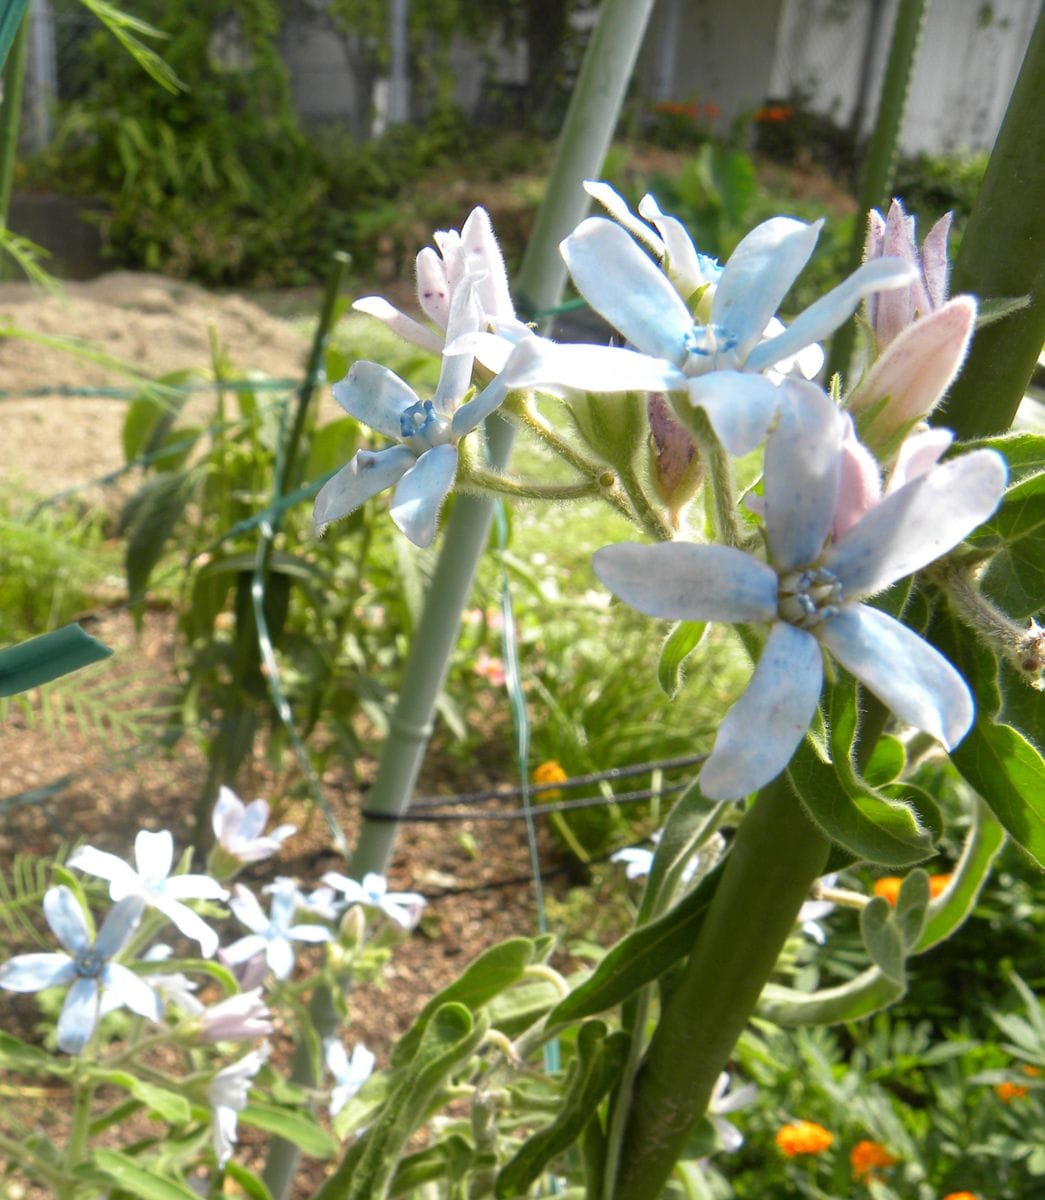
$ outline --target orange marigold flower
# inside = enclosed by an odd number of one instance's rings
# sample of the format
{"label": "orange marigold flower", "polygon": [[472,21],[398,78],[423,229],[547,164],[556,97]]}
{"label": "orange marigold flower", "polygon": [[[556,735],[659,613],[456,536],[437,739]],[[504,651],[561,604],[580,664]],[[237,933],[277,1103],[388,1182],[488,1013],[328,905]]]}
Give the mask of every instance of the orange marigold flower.
{"label": "orange marigold flower", "polygon": [[1001,1102],[1005,1104],[1011,1104],[1013,1100],[1025,1097],[1028,1093],[1028,1088],[1022,1085],[1007,1081],[1004,1081],[994,1086],[993,1090]]}
{"label": "orange marigold flower", "polygon": [[903,880],[898,876],[886,876],[875,881],[873,885],[873,895],[884,898],[892,907],[896,903]]}
{"label": "orange marigold flower", "polygon": [[767,105],[757,110],[754,114],[753,120],[763,122],[782,122],[787,120],[793,115],[793,107],[785,105]]}
{"label": "orange marigold flower", "polygon": [[929,876],[929,886],[931,898],[937,898],[950,884],[953,875],[947,873],[942,874],[937,874]]}
{"label": "orange marigold flower", "polygon": [[1024,1064],[1021,1068],[1022,1073],[1031,1078],[1039,1078],[1042,1074],[1041,1069],[1031,1064]]}
{"label": "orange marigold flower", "polygon": [[722,115],[720,106],[713,102],[708,101],[703,106],[704,117],[709,120],[715,120]]}
{"label": "orange marigold flower", "polygon": [[[536,767],[533,773],[533,779],[536,784],[543,785],[565,782],[569,777],[557,761],[552,760],[543,763]],[[562,793],[557,788],[540,793],[543,800],[554,800],[560,797]]]}
{"label": "orange marigold flower", "polygon": [[893,1166],[900,1160],[894,1156],[881,1144],[872,1140],[861,1140],[853,1146],[850,1152],[850,1161],[854,1177],[858,1179],[872,1177],[875,1168],[881,1168]]}
{"label": "orange marigold flower", "polygon": [[975,1194],[968,1191],[961,1191],[959,1192],[949,1193],[948,1195],[942,1198],[942,1200],[978,1200],[978,1198]]}
{"label": "orange marigold flower", "polygon": [[821,1125],[807,1120],[800,1121],[780,1127],[775,1136],[776,1145],[785,1156],[790,1157],[818,1154],[830,1148],[834,1140],[833,1134]]}

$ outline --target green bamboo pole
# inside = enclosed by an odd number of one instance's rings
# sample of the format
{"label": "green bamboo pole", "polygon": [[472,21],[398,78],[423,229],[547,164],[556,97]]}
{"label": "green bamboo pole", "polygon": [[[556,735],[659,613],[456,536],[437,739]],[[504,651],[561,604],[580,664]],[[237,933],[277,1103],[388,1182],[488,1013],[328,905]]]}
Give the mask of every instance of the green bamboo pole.
{"label": "green bamboo pole", "polygon": [[952,293],[971,292],[981,299],[1029,296],[1029,306],[977,332],[964,370],[932,420],[954,430],[959,438],[967,439],[1005,431],[1013,421],[1045,339],[1045,91],[1045,9],[1038,18],[955,263],[951,286]]}
{"label": "green bamboo pole", "polygon": [[[532,315],[553,307],[559,300],[566,274],[557,245],[583,217],[588,201],[580,184],[601,171],[654,0],[604,0],[567,112],[546,191],[516,285],[519,309]],[[431,733],[436,701],[444,681],[478,563],[487,543],[495,501],[463,494],[457,498],[408,659],[374,784],[367,796],[367,809],[397,816],[407,808]],[[349,868],[357,880],[370,871],[385,874],[396,836],[396,821],[365,820]],[[290,1142],[273,1139],[263,1177],[275,1200],[285,1196],[295,1173],[299,1151]],[[495,471],[505,468],[515,435],[511,426],[498,417],[486,422],[490,462]],[[320,987],[310,1003],[310,1016],[320,1038],[334,1034],[338,1023],[337,1010],[327,989]],[[293,1078],[307,1085],[316,1083],[303,1038],[295,1056]]]}
{"label": "green bamboo pole", "polygon": [[[24,17],[14,36],[3,77],[3,96],[0,102],[0,227],[6,227],[16,157],[20,119],[26,69],[28,30],[28,17]],[[0,262],[0,277],[6,274],[6,262]]]}
{"label": "green bamboo pole", "polygon": [[[900,0],[894,24],[887,63],[883,78],[875,122],[860,178],[858,193],[858,214],[863,217],[873,208],[883,208],[888,200],[894,175],[902,121],[926,16],[927,0]],[[851,319],[842,325],[832,339],[827,370],[828,379],[838,372],[844,377],[849,367],[855,340],[855,320]],[[855,225],[849,253],[848,270],[853,271],[861,261],[865,237],[864,225],[858,220]]]}
{"label": "green bamboo pole", "polygon": [[[557,245],[583,217],[588,201],[580,183],[600,172],[654,0],[604,0],[570,103],[547,188],[517,282],[520,309],[533,315],[555,306],[561,295],[566,273]],[[457,639],[460,620],[489,531],[494,501],[484,497],[460,496],[447,526],[444,542],[404,672],[400,693],[380,760],[376,780],[367,797],[367,809],[396,817],[407,808],[431,733],[435,706]],[[359,880],[368,872],[385,873],[398,831],[394,820],[365,820],[351,862],[351,874]],[[513,428],[501,419],[489,420],[487,428],[491,463],[499,471],[508,461],[514,436]]]}
{"label": "green bamboo pole", "polygon": [[633,1092],[629,1120],[626,1127],[614,1200],[646,1200],[659,1195],[683,1150],[694,1123],[703,1115],[718,1075],[725,1068],[814,880],[823,872],[830,843],[809,820],[784,775],[762,790],[741,824],[715,896],[683,975],[663,1012],[649,1046]]}

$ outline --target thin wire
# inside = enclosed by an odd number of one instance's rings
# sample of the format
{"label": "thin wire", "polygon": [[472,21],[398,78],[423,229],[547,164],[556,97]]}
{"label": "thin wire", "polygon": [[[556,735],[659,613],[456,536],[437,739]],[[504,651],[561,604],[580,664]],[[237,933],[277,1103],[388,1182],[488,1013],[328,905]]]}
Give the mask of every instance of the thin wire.
{"label": "thin wire", "polygon": [[683,791],[688,785],[687,780],[667,785],[609,796],[597,796],[525,807],[506,811],[486,810],[459,812],[428,812],[414,815],[412,807],[400,814],[385,813],[363,809],[361,816],[379,821],[411,823],[433,823],[449,821],[499,821],[524,820],[531,823],[533,817],[625,803],[637,802]]}

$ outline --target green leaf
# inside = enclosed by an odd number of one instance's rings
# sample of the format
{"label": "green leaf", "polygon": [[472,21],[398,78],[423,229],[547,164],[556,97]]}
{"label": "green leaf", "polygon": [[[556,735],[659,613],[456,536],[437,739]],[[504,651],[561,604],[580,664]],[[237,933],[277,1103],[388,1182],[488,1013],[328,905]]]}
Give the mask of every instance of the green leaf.
{"label": "green leaf", "polygon": [[637,927],[606,954],[592,974],[557,1005],[548,1018],[549,1027],[571,1022],[611,1008],[657,978],[691,949],[714,891],[715,877],[710,875],[664,916]]}
{"label": "green leaf", "polygon": [[862,773],[864,780],[872,787],[880,787],[890,783],[900,777],[906,765],[906,752],[903,742],[898,738],[888,735],[883,735],[878,740]]}
{"label": "green leaf", "polygon": [[37,1047],[25,1043],[0,1029],[0,1065],[9,1070],[37,1074],[43,1073],[60,1075],[69,1073],[67,1063],[53,1057]]}
{"label": "green leaf", "polygon": [[897,867],[912,865],[929,857],[933,850],[932,839],[909,804],[886,799],[868,789],[852,788],[853,794],[847,794],[835,767],[821,761],[805,739],[792,759],[788,772],[791,783],[810,817],[827,836],[860,859]]}
{"label": "green leaf", "polygon": [[392,1066],[400,1066],[409,1061],[421,1043],[428,1023],[439,1009],[449,1003],[459,1003],[474,1011],[520,980],[535,956],[533,939],[513,938],[494,946],[481,954],[468,966],[460,977],[434,996],[423,1008],[410,1029],[399,1041],[392,1054]]}
{"label": "green leaf", "polygon": [[10,49],[29,4],[29,0],[8,0],[0,16],[0,71],[5,66]]}
{"label": "green leaf", "polygon": [[408,1064],[399,1071],[395,1088],[365,1136],[350,1147],[338,1167],[319,1190],[313,1200],[371,1200],[384,1195],[404,1148],[415,1131],[428,1117],[447,1081],[475,1052],[485,1037],[489,1025],[484,1013],[479,1013],[476,1020],[463,1004],[449,1003],[441,1006],[427,1021],[420,1042]]}
{"label": "green leaf", "polygon": [[1030,618],[1041,609],[1045,600],[1045,470],[1027,477],[1008,489],[997,511],[970,536],[973,546],[994,553],[981,580],[982,589],[1007,613],[1014,618]]}
{"label": "green leaf", "polygon": [[1045,435],[1028,431],[1014,431],[998,436],[980,439],[961,445],[962,452],[984,448],[996,450],[1006,459],[1009,470],[1009,481],[1010,487],[1029,476],[1045,471]]}
{"label": "green leaf", "polygon": [[406,1156],[399,1162],[387,1194],[393,1198],[415,1190],[427,1183],[463,1178],[469,1161],[474,1153],[472,1146],[460,1135],[454,1134],[422,1150]]}
{"label": "green leaf", "polygon": [[901,937],[905,955],[909,954],[918,941],[925,926],[930,895],[929,880],[928,874],[923,869],[916,869],[908,874],[902,882],[895,906],[892,910],[891,918]]}
{"label": "green leaf", "polygon": [[272,1193],[261,1179],[233,1159],[226,1163],[224,1170],[226,1177],[230,1178],[240,1187],[250,1200],[273,1200]]}
{"label": "green leaf", "polygon": [[503,1200],[523,1195],[551,1160],[575,1144],[590,1121],[598,1119],[597,1106],[619,1077],[627,1057],[630,1038],[620,1030],[607,1036],[606,1027],[601,1021],[590,1021],[582,1025],[577,1037],[575,1069],[569,1086],[554,1120],[545,1128],[532,1135],[498,1174],[494,1195]]}
{"label": "green leaf", "polygon": [[125,506],[119,521],[120,531],[129,534],[125,558],[129,593],[132,601],[139,601],[143,598],[151,573],[162,556],[166,544],[196,489],[195,471],[188,470],[163,474],[147,481]]}
{"label": "green leaf", "polygon": [[1045,762],[1035,748],[1021,733],[1010,726],[997,723],[981,711],[969,733],[951,753],[952,760],[967,782],[978,792],[1013,839],[1044,868],[1045,866]]}
{"label": "green leaf", "polygon": [[683,665],[685,660],[701,641],[708,627],[706,622],[680,621],[674,628],[667,638],[662,648],[658,668],[658,680],[661,688],[669,698],[674,698],[683,683]]}
{"label": "green leaf", "polygon": [[109,657],[113,651],[88,634],[77,624],[71,624],[0,651],[0,697],[14,695]]}
{"label": "green leaf", "polygon": [[144,1104],[149,1111],[171,1125],[183,1124],[190,1119],[190,1106],[184,1096],[140,1079],[132,1073],[116,1070],[99,1070],[91,1070],[91,1077],[101,1083],[106,1083],[122,1088]]}
{"label": "green leaf", "polygon": [[757,1007],[758,1015],[786,1028],[810,1024],[833,1024],[861,1019],[887,1007],[904,994],[905,985],[887,977],[878,967],[871,967],[843,985],[807,993],[772,984],[766,985]]}
{"label": "green leaf", "polygon": [[276,1106],[254,1102],[246,1106],[238,1115],[241,1122],[273,1133],[297,1146],[308,1155],[319,1158],[332,1158],[338,1149],[331,1136],[303,1109],[290,1110]]}
{"label": "green leaf", "polygon": [[359,443],[360,426],[353,418],[345,417],[322,426],[311,433],[304,475],[305,479],[312,480],[342,467],[351,459]]}
{"label": "green leaf", "polygon": [[91,1164],[118,1185],[139,1200],[199,1200],[198,1194],[181,1182],[158,1176],[153,1169],[142,1166],[136,1159],[117,1151],[98,1149],[93,1152]]}
{"label": "green leaf", "polygon": [[994,860],[1004,844],[1005,836],[1003,828],[982,800],[978,800],[973,820],[950,884],[942,896],[930,902],[925,926],[913,953],[922,954],[947,938],[962,925],[973,909]]}
{"label": "green leaf", "polygon": [[125,461],[129,463],[143,457],[151,456],[163,445],[188,397],[184,385],[201,377],[201,372],[192,370],[182,370],[169,373],[157,380],[158,387],[147,387],[131,400],[127,408],[122,429],[122,441]]}
{"label": "green leaf", "polygon": [[893,921],[890,906],[882,897],[875,897],[861,910],[860,924],[863,941],[871,960],[888,979],[899,985],[904,985],[906,980],[904,943],[899,931]]}
{"label": "green leaf", "polygon": [[1017,297],[1000,297],[983,299],[979,301],[975,325],[977,330],[985,327],[993,323],[1028,307],[1030,303],[1030,294]]}
{"label": "green leaf", "polygon": [[493,998],[486,1007],[492,1026],[510,1038],[516,1038],[546,1015],[561,998],[561,993],[548,979],[531,979],[516,985]]}
{"label": "green leaf", "polygon": [[666,907],[681,887],[682,878],[691,859],[713,835],[729,811],[729,802],[711,803],[700,792],[699,779],[692,782],[672,807],[656,849],[635,924],[642,925]]}

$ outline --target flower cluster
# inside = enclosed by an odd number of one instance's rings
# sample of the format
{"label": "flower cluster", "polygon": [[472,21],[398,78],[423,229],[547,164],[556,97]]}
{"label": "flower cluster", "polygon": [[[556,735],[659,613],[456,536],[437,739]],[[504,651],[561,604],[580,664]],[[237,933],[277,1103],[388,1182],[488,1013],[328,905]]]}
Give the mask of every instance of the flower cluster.
{"label": "flower cluster", "polygon": [[[123,1045],[121,1028],[102,1029],[105,1016],[124,1007],[150,1023],[149,1045],[165,1041],[189,1054],[193,1065],[189,1095],[200,1079],[200,1100],[210,1104],[215,1162],[222,1168],[234,1152],[239,1116],[269,1055],[268,1040],[278,1020],[269,1004],[295,970],[296,943],[341,944],[323,970],[343,970],[361,945],[362,917],[341,923],[345,913],[365,907],[387,917],[391,928],[410,930],[417,924],[426,901],[417,893],[389,893],[384,877],[369,873],[361,883],[331,871],[311,894],[303,892],[294,880],[280,876],[262,890],[271,897],[267,913],[250,889],[232,879],[243,866],[276,854],[295,828],[286,824],[266,833],[269,811],[263,799],[244,805],[232,791],[223,787],[213,813],[214,844],[207,875],[187,872],[188,855],[176,865],[173,836],[167,831],[138,833],[132,863],[89,845],[79,848],[66,866],[104,881],[113,903],[96,933],[84,891],[64,883],[50,888],[43,898],[44,917],[63,951],[17,955],[0,966],[0,989],[26,993],[61,987],[68,988],[57,1023],[56,1044],[61,1052],[86,1058],[85,1070],[114,1056],[123,1062],[133,1058],[134,1047]],[[334,1081],[329,1102],[333,1116],[365,1082],[374,1068],[374,1055],[358,1044],[349,1059],[339,1041],[324,1045],[324,1059]],[[216,958],[234,973],[240,989],[212,999],[213,975],[197,959],[177,959],[171,946],[152,939],[168,925],[195,944],[204,958]],[[211,922],[230,914],[249,932],[226,943]],[[205,1046],[226,1059],[209,1074],[198,1069]],[[229,1046],[247,1042],[261,1043],[228,1063]],[[217,977],[231,979],[228,969]]]}
{"label": "flower cluster", "polygon": [[[865,263],[785,326],[776,311],[813,252],[822,225],[777,216],[752,229],[723,265],[698,252],[685,229],[647,194],[634,212],[606,183],[588,183],[587,189],[609,214],[585,219],[561,244],[562,255],[581,296],[623,336],[623,346],[570,345],[550,341],[519,323],[508,296],[504,266],[484,212],[473,212],[461,233],[440,234],[418,261],[419,301],[444,334],[443,371],[433,399],[421,401],[404,383],[374,364],[356,363],[334,393],[347,411],[401,443],[376,454],[363,450],[317,497],[315,520],[321,526],[398,479],[391,516],[415,543],[427,546],[435,536],[438,510],[458,470],[457,442],[512,394],[536,389],[566,398],[589,445],[599,430],[616,429],[629,446],[602,449],[603,462],[627,465],[634,457],[633,395],[645,395],[651,453],[649,482],[666,511],[648,518],[657,501],[622,476],[637,521],[666,541],[610,545],[594,554],[595,575],[621,600],[656,619],[737,624],[757,661],[749,686],[724,717],[700,780],[709,799],[740,800],[781,774],[813,722],[826,680],[846,670],[900,720],[952,749],[973,721],[973,698],[964,680],[933,646],[876,602],[883,593],[957,547],[998,505],[1006,484],[1006,463],[990,449],[943,460],[952,436],[920,425],[943,396],[966,354],[976,312],[973,297],[947,298],[946,221],[935,226],[919,250],[911,220],[895,202],[886,219],[872,213]],[[879,355],[841,404],[814,381],[824,362],[819,343],[845,320],[864,302]],[[745,455],[764,444],[764,474],[740,519],[725,456]],[[711,543],[684,528],[684,511],[702,482],[713,491],[720,538]],[[359,304],[406,336],[435,348],[438,338],[372,297]],[[620,421],[590,419],[600,393],[620,407]],[[469,387],[474,363],[498,372],[473,400]]]}

